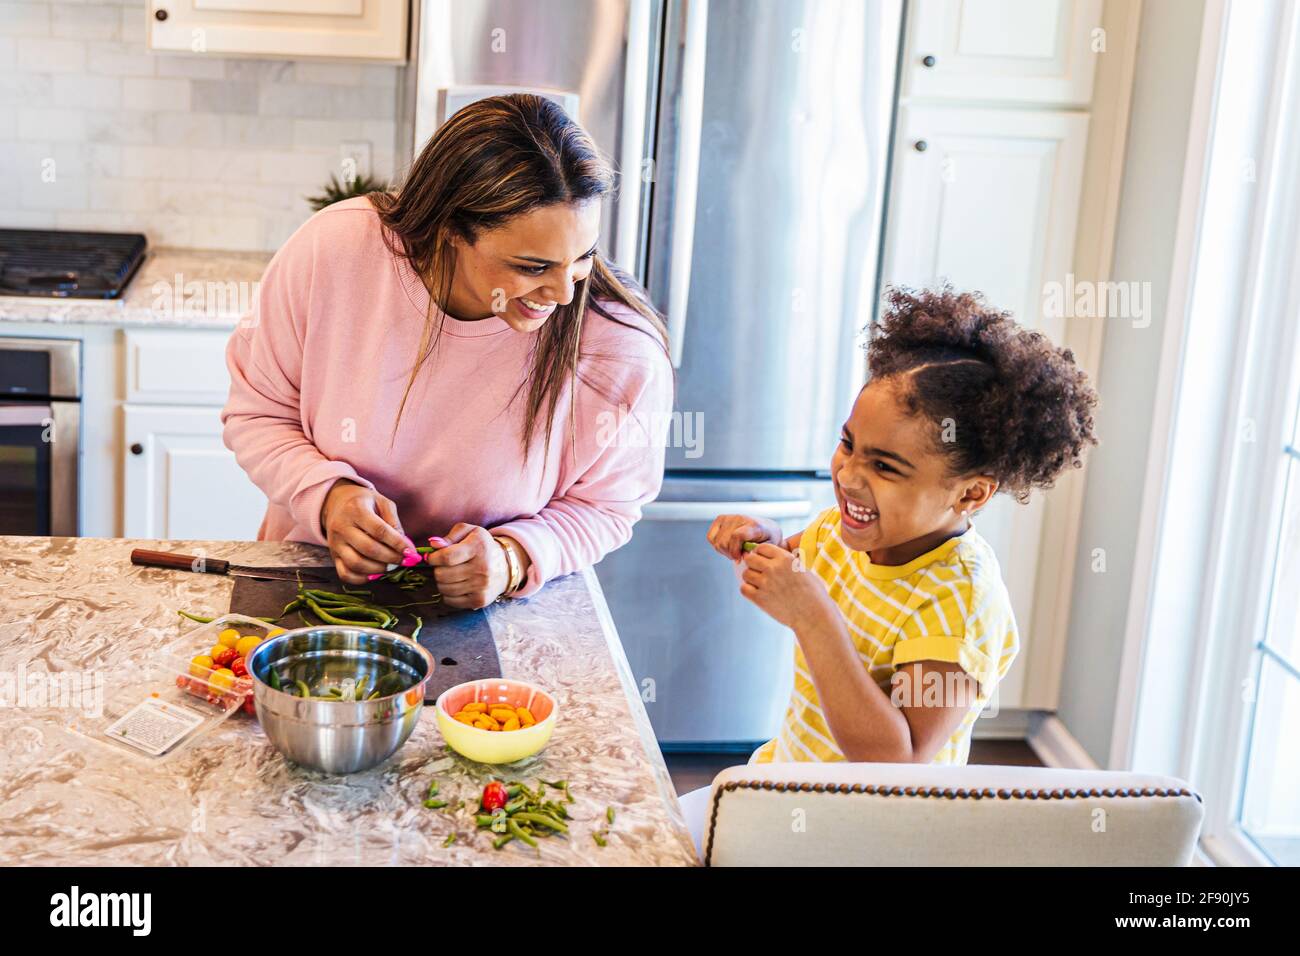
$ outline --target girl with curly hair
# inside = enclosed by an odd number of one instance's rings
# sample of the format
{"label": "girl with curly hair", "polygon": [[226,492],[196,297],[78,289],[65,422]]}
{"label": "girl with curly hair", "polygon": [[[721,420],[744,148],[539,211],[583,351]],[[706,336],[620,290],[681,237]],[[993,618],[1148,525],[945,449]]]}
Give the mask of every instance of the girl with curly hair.
{"label": "girl with curly hair", "polygon": [[933,291],[890,290],[887,310],[868,348],[869,377],[843,427],[830,467],[837,504],[818,515],[808,528],[786,540],[773,521],[737,515],[720,515],[709,528],[708,539],[718,552],[744,564],[740,594],[796,633],[794,685],[779,734],[755,751],[750,762],[834,760],[965,764],[972,726],[1019,651],[1018,629],[994,551],[975,529],[973,519],[999,491],[1025,501],[1033,488],[1048,488],[1066,468],[1079,467],[1085,447],[1094,443],[1092,412],[1097,397],[1069,352],[986,305],[980,295],[944,288]]}

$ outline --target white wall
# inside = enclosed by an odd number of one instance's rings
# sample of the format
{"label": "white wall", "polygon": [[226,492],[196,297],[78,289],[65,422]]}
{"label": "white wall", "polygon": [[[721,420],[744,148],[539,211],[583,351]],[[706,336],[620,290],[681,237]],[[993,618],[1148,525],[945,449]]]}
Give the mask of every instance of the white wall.
{"label": "white wall", "polygon": [[[1101,401],[1095,421],[1101,444],[1090,453],[1075,569],[1068,643],[1060,691],[1059,716],[1100,767],[1108,764],[1138,528],[1165,314],[1204,5],[1203,0],[1144,0],[1111,280],[1151,282],[1151,323],[1144,328],[1127,319],[1108,319],[1097,383]],[[1104,558],[1105,571],[1096,571],[1098,550]]]}
{"label": "white wall", "polygon": [[[311,212],[303,196],[317,194],[329,175],[339,171],[342,141],[369,141],[376,176],[393,176],[398,67],[321,62],[266,61],[146,52],[146,0],[0,0],[0,226],[143,231],[155,245],[273,252]],[[44,181],[52,161],[55,181]]]}

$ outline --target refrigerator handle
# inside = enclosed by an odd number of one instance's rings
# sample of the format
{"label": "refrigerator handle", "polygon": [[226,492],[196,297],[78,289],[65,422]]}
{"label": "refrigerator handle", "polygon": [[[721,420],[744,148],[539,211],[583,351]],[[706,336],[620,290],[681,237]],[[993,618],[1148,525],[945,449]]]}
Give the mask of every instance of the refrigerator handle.
{"label": "refrigerator handle", "polygon": [[704,98],[705,60],[707,45],[708,0],[687,0],[683,41],[682,70],[672,220],[670,240],[667,318],[672,365],[678,369],[681,365],[691,278]]}
{"label": "refrigerator handle", "polygon": [[638,273],[642,186],[642,162],[644,157],[647,110],[650,76],[650,49],[652,45],[650,0],[629,0],[623,114],[620,136],[621,144],[620,179],[615,238],[614,256],[624,270],[633,275]]}
{"label": "refrigerator handle", "polygon": [[766,501],[657,501],[643,505],[643,518],[647,520],[672,521],[696,521],[711,520],[721,514],[738,513],[753,517],[768,518],[777,520],[808,517],[812,509],[811,501],[805,499]]}

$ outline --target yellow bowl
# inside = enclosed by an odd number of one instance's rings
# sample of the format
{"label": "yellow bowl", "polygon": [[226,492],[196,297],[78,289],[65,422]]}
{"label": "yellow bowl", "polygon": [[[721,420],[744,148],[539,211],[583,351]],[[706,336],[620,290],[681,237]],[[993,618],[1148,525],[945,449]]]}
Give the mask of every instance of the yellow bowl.
{"label": "yellow bowl", "polygon": [[[515,762],[537,753],[546,745],[554,729],[558,708],[553,698],[543,690],[528,683],[492,677],[453,686],[441,694],[435,704],[436,719],[445,741],[453,750],[474,761],[489,764],[501,764]],[[468,725],[454,719],[452,715],[473,701],[517,707],[527,707],[538,721],[534,726],[508,731],[492,731]]]}

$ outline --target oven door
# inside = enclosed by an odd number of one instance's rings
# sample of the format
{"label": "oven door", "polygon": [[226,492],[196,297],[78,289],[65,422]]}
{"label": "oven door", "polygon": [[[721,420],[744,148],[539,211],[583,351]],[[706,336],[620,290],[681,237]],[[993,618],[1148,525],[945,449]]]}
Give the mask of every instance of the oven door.
{"label": "oven door", "polygon": [[57,401],[0,401],[0,535],[77,536],[79,532],[78,496],[79,402]]}

